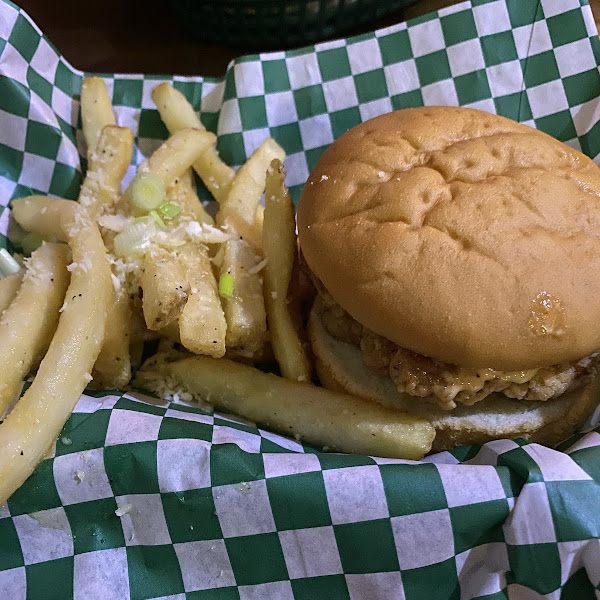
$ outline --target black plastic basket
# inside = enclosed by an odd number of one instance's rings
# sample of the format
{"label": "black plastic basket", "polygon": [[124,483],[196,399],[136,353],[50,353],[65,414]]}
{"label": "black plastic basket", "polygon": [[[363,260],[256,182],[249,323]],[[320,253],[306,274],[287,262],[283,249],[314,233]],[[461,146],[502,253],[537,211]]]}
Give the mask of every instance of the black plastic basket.
{"label": "black plastic basket", "polygon": [[204,41],[249,48],[289,48],[318,41],[347,33],[366,23],[373,22],[391,12],[412,4],[417,0],[171,0],[172,6],[182,25],[198,39]]}

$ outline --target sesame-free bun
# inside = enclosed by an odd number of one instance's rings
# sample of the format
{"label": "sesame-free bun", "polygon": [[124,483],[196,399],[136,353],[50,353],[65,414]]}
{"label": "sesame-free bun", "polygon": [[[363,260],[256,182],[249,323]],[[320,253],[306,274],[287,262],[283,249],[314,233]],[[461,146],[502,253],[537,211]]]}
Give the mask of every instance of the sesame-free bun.
{"label": "sesame-free bun", "polygon": [[426,107],[398,111],[376,117],[346,132],[323,153],[304,188],[298,208],[298,240],[307,263],[335,300],[357,321],[402,347],[439,360],[472,368],[487,367],[502,370],[518,370],[574,361],[600,348],[600,170],[589,158],[550,137],[527,126],[482,111],[453,107]]}
{"label": "sesame-free bun", "polygon": [[600,375],[585,385],[566,393],[555,399],[543,402],[510,399],[500,393],[494,393],[483,400],[471,406],[462,405],[451,411],[442,410],[435,402],[398,392],[390,378],[375,374],[364,365],[360,349],[354,345],[337,340],[328,333],[322,323],[317,304],[311,312],[308,327],[309,338],[314,355],[316,371],[323,386],[333,390],[348,393],[429,420],[437,431],[431,451],[441,451],[473,443],[483,443],[496,439],[521,437],[552,447],[564,440],[580,428],[597,406],[600,393]]}

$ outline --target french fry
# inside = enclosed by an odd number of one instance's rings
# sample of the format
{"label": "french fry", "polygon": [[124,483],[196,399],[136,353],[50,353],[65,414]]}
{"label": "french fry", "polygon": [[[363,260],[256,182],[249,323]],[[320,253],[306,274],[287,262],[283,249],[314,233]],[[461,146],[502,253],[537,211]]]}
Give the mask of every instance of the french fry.
{"label": "french fry", "polygon": [[193,188],[193,173],[189,168],[166,190],[166,194],[169,201],[176,203],[182,210],[182,215],[189,216],[203,223],[214,223],[213,219],[206,211]]}
{"label": "french fry", "polygon": [[14,396],[19,391],[22,382],[36,360],[45,352],[56,329],[59,317],[59,310],[64,300],[69,278],[67,267],[69,256],[68,248],[61,244],[43,243],[32,255],[28,262],[23,281],[15,298],[4,312],[0,321],[0,416],[5,412]]}
{"label": "french fry", "polygon": [[[95,219],[103,212],[111,212],[121,197],[121,181],[131,161],[133,150],[133,133],[130,129],[107,124],[102,130],[89,159],[87,172],[79,194],[79,203],[86,208],[90,218]],[[105,387],[116,388],[126,386],[131,376],[131,368],[129,352],[129,342],[131,309],[127,295],[121,293],[116,295],[107,322],[105,340],[93,372],[94,378]]]}
{"label": "french fry", "polygon": [[[178,251],[186,273],[186,278],[190,288],[189,295],[178,321],[174,321],[161,330],[161,334],[171,340],[182,344],[192,352],[217,356],[223,356],[225,352],[225,336],[226,324],[207,248],[202,245],[187,243]],[[167,197],[178,204],[182,209],[182,214],[204,222],[211,220],[201,204],[192,187],[192,172],[188,169],[167,192]]]}
{"label": "french fry", "polygon": [[91,377],[90,373],[100,350],[104,336],[105,324],[113,295],[110,266],[98,227],[90,220],[76,203],[68,202],[55,212],[59,212],[62,229],[71,249],[74,265],[90,264],[90,269],[77,268],[71,272],[71,280],[67,290],[65,307],[60,317],[56,332],[31,386],[19,401],[0,427],[0,504],[4,502],[29,476],[56,439]]}
{"label": "french fry", "polygon": [[[74,205],[72,201],[33,195],[14,200],[11,207],[16,221],[26,231],[31,231],[63,241],[67,241],[61,224],[61,216],[71,211]],[[108,346],[102,351],[99,369],[95,373],[103,383],[112,387],[119,387],[124,379],[125,375],[130,369],[127,364],[126,356],[123,352],[124,344],[127,343],[128,325],[123,321],[125,308],[121,306],[116,314],[111,314],[110,320],[107,324],[107,340]],[[112,373],[108,369],[112,363]],[[107,382],[114,381],[112,385]],[[120,360],[116,360],[118,356]]]}
{"label": "french fry", "polygon": [[297,244],[295,229],[295,215],[294,206],[285,184],[285,174],[282,163],[276,159],[271,164],[266,176],[265,208],[263,232],[263,245],[266,262],[264,277],[264,293],[267,317],[274,354],[284,377],[293,381],[308,382],[311,376],[311,367],[294,323],[300,320],[298,315],[294,322],[290,314],[293,305],[287,303],[290,280],[296,258]]}
{"label": "french fry", "polygon": [[95,148],[89,158],[87,174],[80,190],[79,202],[88,209],[88,214],[93,218],[97,217],[104,207],[110,208],[117,203],[121,195],[121,182],[131,161],[133,150],[133,133],[130,129],[113,125],[107,125],[101,132],[97,140]]}
{"label": "french fry", "polygon": [[87,77],[82,80],[81,95],[81,107],[82,127],[88,150],[88,159],[90,159],[95,149],[99,138],[104,127],[108,125],[114,125],[116,122],[110,98],[108,94],[104,80],[98,77]]}
{"label": "french fry", "polygon": [[101,351],[95,364],[92,373],[93,379],[105,388],[116,389],[122,388],[129,383],[131,376],[130,345],[132,312],[129,297],[121,289],[115,296],[109,313],[104,340]]}
{"label": "french fry", "polygon": [[147,327],[152,330],[159,330],[166,326],[172,321],[178,318],[186,303],[190,291],[190,287],[184,267],[179,257],[173,253],[157,248],[145,257],[144,270],[141,280],[141,285],[143,292],[143,312]]}
{"label": "french fry", "polygon": [[162,120],[171,135],[172,134],[182,129],[191,128],[205,129],[195,110],[182,93],[177,90],[169,83],[164,83],[155,87],[152,91],[151,96],[156,106]]}
{"label": "french fry", "polygon": [[262,253],[262,232],[257,226],[261,220],[257,215],[257,208],[265,188],[266,172],[273,159],[285,160],[285,151],[271,138],[267,138],[255,151],[247,161],[242,165],[231,183],[228,193],[221,203],[221,208],[217,216],[217,224],[222,226],[229,225],[251,245],[255,252]]}
{"label": "french fry", "polygon": [[266,316],[261,273],[254,271],[261,260],[245,241],[237,238],[232,238],[223,244],[224,249],[221,270],[221,274],[230,274],[233,278],[233,296],[222,299],[227,326],[226,337],[226,348],[234,349],[239,353],[250,355],[260,351],[265,341],[266,329]]}
{"label": "french fry", "polygon": [[[152,330],[160,330],[179,316],[187,300],[190,288],[185,276],[184,270],[178,257],[161,249],[157,249],[145,257],[144,272],[142,276],[143,302],[143,311],[147,327]],[[192,164],[216,139],[212,133],[195,129],[182,129],[166,140],[139,168],[138,172],[149,171],[160,177],[167,189],[189,169]]]}
{"label": "french fry", "polygon": [[377,404],[322,388],[293,382],[223,358],[219,359],[197,356],[175,360],[157,355],[149,360],[138,373],[137,384],[161,396],[168,389],[180,388],[189,393],[197,400],[236,414],[307,442],[325,446],[344,452],[416,460],[420,459],[430,450],[435,434],[434,427],[428,421],[412,415],[406,415]]}
{"label": "french fry", "polygon": [[156,332],[150,332],[146,327],[142,307],[142,301],[136,297],[135,301],[130,297],[131,316],[130,329],[130,343],[129,348],[131,368],[132,372],[137,370],[141,366],[144,349],[144,343],[150,338],[149,334],[156,335]]}
{"label": "french fry", "polygon": [[264,207],[260,204],[256,206],[255,220],[254,227],[257,232],[262,233],[264,221]]}
{"label": "french fry", "polygon": [[159,177],[167,188],[173,184],[175,180],[183,175],[207,148],[216,142],[216,137],[210,132],[189,128],[178,131],[170,137],[143,163],[138,167],[138,172],[150,171]]}
{"label": "french fry", "polygon": [[[205,129],[194,109],[182,93],[177,90],[169,83],[163,83],[152,90],[152,98],[163,121],[169,132],[173,134],[182,129],[189,128]],[[221,160],[216,149],[216,145],[211,145],[195,162],[193,166],[198,175],[216,200],[220,201],[224,198],[235,175],[235,171]]]}
{"label": "french fry", "polygon": [[39,195],[30,195],[32,196],[23,197],[12,201],[11,206],[12,213],[15,219],[24,230],[28,232],[36,232],[43,236],[47,236],[62,241],[67,241],[61,223],[61,215],[72,210],[73,201],[62,199],[56,199]]}
{"label": "french fry", "polygon": [[17,273],[11,275],[0,279],[0,316],[10,304],[16,295],[20,287],[23,278],[24,270],[22,270]]}
{"label": "french fry", "polygon": [[186,270],[187,280],[190,286],[190,295],[179,318],[180,340],[183,346],[194,353],[220,357],[225,354],[225,342],[227,325],[221,304],[217,286],[206,247],[198,245],[187,244],[179,253]]}

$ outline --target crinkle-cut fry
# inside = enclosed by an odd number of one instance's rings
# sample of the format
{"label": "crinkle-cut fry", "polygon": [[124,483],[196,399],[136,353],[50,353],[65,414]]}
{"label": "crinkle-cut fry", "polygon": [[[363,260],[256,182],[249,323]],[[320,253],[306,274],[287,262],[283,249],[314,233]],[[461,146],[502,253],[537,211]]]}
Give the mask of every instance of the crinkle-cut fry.
{"label": "crinkle-cut fry", "polygon": [[87,77],[82,80],[81,95],[81,114],[83,131],[88,150],[88,159],[92,156],[103,128],[108,125],[114,125],[116,122],[111,101],[104,80],[99,77]]}
{"label": "crinkle-cut fry", "polygon": [[293,382],[226,359],[197,356],[173,360],[174,357],[157,355],[149,360],[138,373],[137,384],[159,395],[179,389],[190,394],[197,400],[236,414],[309,443],[325,446],[340,451],[367,455],[418,460],[430,450],[436,432],[430,422],[416,416],[402,413],[368,401],[310,385]]}
{"label": "crinkle-cut fry", "polygon": [[[191,127],[201,129],[205,129],[194,109],[182,93],[177,90],[169,83],[163,83],[152,90],[152,98],[163,121],[169,132],[173,134],[182,129]],[[216,149],[216,145],[211,145],[198,159],[194,164],[193,168],[216,200],[220,201],[224,198],[235,175],[235,171],[221,160]]]}
{"label": "crinkle-cut fry", "polygon": [[21,271],[0,279],[0,316],[10,304],[15,297],[21,285],[24,272],[23,268]]}
{"label": "crinkle-cut fry", "polygon": [[87,208],[89,215],[93,218],[97,217],[103,210],[109,209],[117,203],[121,196],[121,182],[132,159],[134,139],[133,132],[128,128],[109,125],[102,129],[95,148],[89,158],[87,173],[79,193],[79,202]]}
{"label": "crinkle-cut fry", "polygon": [[257,217],[257,208],[265,188],[266,172],[273,159],[285,160],[285,151],[271,138],[267,138],[254,152],[246,162],[238,171],[230,186],[228,193],[221,203],[221,207],[217,215],[217,222],[220,226],[229,225],[251,245],[255,252],[262,253],[262,231],[257,228],[260,221]]}
{"label": "crinkle-cut fry", "polygon": [[69,257],[68,247],[62,244],[45,243],[32,253],[31,257],[27,262],[27,268],[22,283],[14,300],[4,312],[0,321],[0,416],[5,412],[14,396],[20,389],[22,382],[34,363],[47,349],[58,323],[60,308],[64,301],[69,279],[67,268]]}
{"label": "crinkle-cut fry", "polygon": [[282,163],[274,159],[267,173],[265,196],[265,217],[263,229],[263,245],[266,262],[264,277],[264,292],[268,324],[274,353],[284,377],[291,380],[309,382],[311,375],[311,366],[294,323],[300,321],[299,317],[293,320],[290,311],[298,305],[288,304],[288,292],[293,268],[297,258],[297,247],[295,213],[294,206],[285,184],[285,174]]}
{"label": "crinkle-cut fry", "polygon": [[261,259],[246,242],[238,238],[232,238],[223,244],[223,258],[220,274],[230,274],[233,278],[233,296],[222,299],[227,326],[226,337],[226,346],[243,354],[252,355],[261,350],[265,342],[266,334],[266,316],[263,292],[263,284],[261,272],[254,272]]}
{"label": "crinkle-cut fry", "polygon": [[67,239],[61,224],[61,215],[66,212],[73,210],[73,202],[69,200],[52,198],[39,195],[32,195],[13,200],[11,204],[12,213],[15,219],[24,230],[28,232],[33,232],[63,241]]}
{"label": "crinkle-cut fry", "polygon": [[177,204],[182,210],[182,215],[191,217],[203,223],[209,223],[214,221],[208,214],[198,197],[194,189],[193,182],[193,173],[191,169],[187,169],[166,191],[167,199]]}
{"label": "crinkle-cut fry", "polygon": [[207,148],[216,142],[216,137],[212,133],[198,129],[187,128],[179,131],[172,135],[145,161],[138,167],[138,172],[150,171],[159,177],[167,188],[173,184],[175,180],[183,175]]}
{"label": "crinkle-cut fry", "polygon": [[97,225],[86,216],[84,211],[76,202],[60,205],[60,222],[71,249],[73,264],[90,266],[84,269],[79,267],[71,271],[71,280],[67,290],[65,304],[55,335],[30,387],[0,426],[0,505],[30,476],[56,439],[91,377],[90,373],[102,346],[106,320],[113,297],[113,288],[108,257]]}
{"label": "crinkle-cut fry", "polygon": [[145,256],[144,271],[141,278],[141,287],[143,291],[143,312],[147,327],[151,330],[159,330],[178,318],[189,296],[190,286],[187,280],[185,269],[180,258],[176,253],[167,251],[161,248],[157,248]]}
{"label": "crinkle-cut fry", "polygon": [[220,357],[225,354],[225,340],[227,326],[207,248],[201,245],[188,244],[180,250],[180,256],[183,262],[190,287],[190,294],[179,318],[180,340],[183,346],[194,353]]}
{"label": "crinkle-cut fry", "polygon": [[119,389],[127,385],[131,377],[130,343],[132,312],[129,297],[121,288],[116,294],[107,320],[105,336],[101,351],[95,364],[92,373],[93,379],[106,388]]}

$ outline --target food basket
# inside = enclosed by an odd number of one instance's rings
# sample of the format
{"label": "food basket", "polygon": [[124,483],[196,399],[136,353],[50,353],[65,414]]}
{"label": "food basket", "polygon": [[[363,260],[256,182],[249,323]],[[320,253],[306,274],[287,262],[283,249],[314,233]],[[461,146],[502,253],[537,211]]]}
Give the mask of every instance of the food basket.
{"label": "food basket", "polygon": [[[0,508],[0,600],[380,600],[593,600],[600,589],[600,411],[574,436],[554,449],[521,439],[495,441],[432,454],[419,461],[342,454],[309,445],[222,411],[185,403],[181,397],[150,398],[137,390],[86,390],[51,450],[30,478]],[[103,75],[119,124],[135,131],[136,153],[127,177],[168,135],[150,95],[158,83],[169,82],[193,104],[207,128],[217,134],[220,156],[228,165],[240,166],[268,134],[286,150],[287,182],[295,199],[323,150],[353,125],[394,109],[435,104],[477,107],[535,126],[600,162],[600,42],[589,5],[579,0],[471,0],[425,16],[353,38],[324,42],[305,49],[240,57],[218,78],[112,73]],[[76,198],[86,166],[80,116],[81,73],[64,59],[28,16],[9,0],[0,0],[0,247],[6,243],[10,200],[34,193]]]}
{"label": "food basket", "polygon": [[184,27],[195,36],[205,41],[229,44],[242,47],[259,47],[263,48],[290,47],[313,42],[344,33],[363,24],[373,21],[385,15],[414,3],[416,0],[171,0],[172,7]]}

